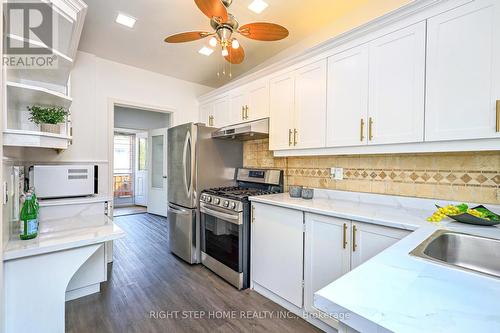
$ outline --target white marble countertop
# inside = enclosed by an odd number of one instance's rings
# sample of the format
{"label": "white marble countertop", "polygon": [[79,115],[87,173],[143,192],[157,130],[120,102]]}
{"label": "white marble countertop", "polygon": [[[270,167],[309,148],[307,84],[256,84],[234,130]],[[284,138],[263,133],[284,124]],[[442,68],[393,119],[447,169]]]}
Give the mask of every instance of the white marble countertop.
{"label": "white marble countertop", "polygon": [[320,196],[311,200],[296,198],[291,198],[288,193],[283,193],[279,194],[267,195],[252,197],[249,199],[254,202],[269,204],[318,214],[380,225],[413,231],[421,227],[430,225],[425,219],[430,216],[435,208],[419,209],[411,205],[405,206],[400,203],[394,204],[387,202],[362,201],[347,197],[331,198]]}
{"label": "white marble countertop", "polygon": [[18,259],[24,257],[37,255],[79,247],[100,243],[117,239],[125,236],[125,232],[113,222],[110,218],[103,214],[99,215],[77,216],[69,218],[54,220],[41,221],[38,235],[35,239],[29,240],[21,240],[18,238],[13,238],[8,241],[4,249],[3,258],[4,261]]}
{"label": "white marble countertop", "polygon": [[439,333],[500,332],[500,279],[454,268],[408,255],[412,250],[439,228],[443,228],[500,239],[500,229],[496,227],[468,227],[458,223],[442,223],[442,226],[430,226],[419,229],[384,251],[322,289],[315,294],[315,306],[327,313],[348,313],[349,317],[341,322],[361,332],[393,332],[416,333],[426,332]]}
{"label": "white marble countertop", "polygon": [[39,199],[39,203],[41,207],[58,206],[70,205],[85,204],[103,202],[109,201],[113,201],[113,197],[98,195],[93,196],[81,197],[74,198],[52,199]]}
{"label": "white marble countertop", "polygon": [[[411,251],[438,229],[445,229],[493,238],[500,239],[500,227],[477,227],[449,221],[445,221],[435,224],[429,223],[425,219],[434,208],[434,203],[443,204],[448,203],[434,200],[407,198],[354,193],[347,194],[330,191],[324,193],[320,192],[313,200],[294,199],[285,194],[262,196],[250,198],[255,202],[264,203],[326,215],[406,229],[415,231],[395,244],[330,284],[315,294],[315,307],[331,315],[347,314],[340,322],[360,332],[444,333],[477,332],[500,332],[500,279],[454,268],[408,255]],[[489,205],[494,209],[499,212],[498,206]]]}

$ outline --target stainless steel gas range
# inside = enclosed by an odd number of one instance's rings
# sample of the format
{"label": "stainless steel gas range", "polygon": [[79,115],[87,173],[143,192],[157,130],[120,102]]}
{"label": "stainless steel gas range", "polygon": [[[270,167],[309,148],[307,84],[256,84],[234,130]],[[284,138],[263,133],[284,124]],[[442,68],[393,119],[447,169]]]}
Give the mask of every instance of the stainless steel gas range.
{"label": "stainless steel gas range", "polygon": [[279,170],[247,169],[242,168],[237,170],[236,180],[237,185],[233,187],[216,188],[203,191],[200,200],[201,234],[201,258],[202,264],[239,289],[249,288],[250,276],[250,229],[251,217],[249,196],[279,193],[283,191],[283,172]]}

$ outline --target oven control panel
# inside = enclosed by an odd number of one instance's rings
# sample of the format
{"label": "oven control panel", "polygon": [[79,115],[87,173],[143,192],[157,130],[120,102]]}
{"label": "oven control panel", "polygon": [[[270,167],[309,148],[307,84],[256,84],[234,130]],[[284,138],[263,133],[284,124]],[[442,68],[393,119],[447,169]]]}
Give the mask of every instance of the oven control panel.
{"label": "oven control panel", "polygon": [[236,200],[228,199],[211,195],[209,194],[202,194],[200,198],[200,201],[214,206],[219,206],[219,207],[233,211],[242,211],[243,207],[242,203]]}

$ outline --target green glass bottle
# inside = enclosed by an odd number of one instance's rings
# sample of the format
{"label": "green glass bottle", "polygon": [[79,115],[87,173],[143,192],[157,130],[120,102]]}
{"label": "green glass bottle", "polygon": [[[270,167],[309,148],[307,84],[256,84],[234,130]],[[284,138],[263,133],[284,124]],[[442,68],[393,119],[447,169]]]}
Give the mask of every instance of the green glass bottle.
{"label": "green glass bottle", "polygon": [[20,217],[20,239],[25,240],[32,239],[37,237],[38,231],[37,211],[31,195],[27,194],[21,210]]}

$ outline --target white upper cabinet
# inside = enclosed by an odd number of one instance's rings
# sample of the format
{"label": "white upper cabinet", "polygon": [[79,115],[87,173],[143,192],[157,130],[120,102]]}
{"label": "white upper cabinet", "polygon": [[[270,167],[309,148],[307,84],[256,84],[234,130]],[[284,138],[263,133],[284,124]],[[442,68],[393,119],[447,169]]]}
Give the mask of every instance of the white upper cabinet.
{"label": "white upper cabinet", "polygon": [[302,68],[296,71],[295,76],[295,96],[294,143],[294,147],[298,149],[316,148],[325,147],[326,143],[326,123],[327,101],[327,61],[323,60]]}
{"label": "white upper cabinet", "polygon": [[337,54],[328,59],[328,103],[327,126],[327,147],[355,146],[370,144],[378,144],[422,142],[424,134],[425,41],[425,21],[384,36],[371,42]]}
{"label": "white upper cabinet", "polygon": [[425,69],[426,27],[426,23],[422,22],[390,34],[370,42],[369,69],[368,139],[370,144],[386,144],[420,142],[424,140]]}
{"label": "white upper cabinet", "polygon": [[246,114],[245,114],[248,121],[253,120],[269,117],[269,80],[265,79],[249,84],[247,88],[247,97],[248,101],[247,105]]}
{"label": "white upper cabinet", "polygon": [[365,45],[357,47],[333,56],[328,59],[328,101],[327,124],[327,146],[331,147],[346,146],[353,146],[366,144],[365,124],[368,111],[368,47]]}
{"label": "white upper cabinet", "polygon": [[271,80],[270,89],[270,149],[273,150],[314,148],[325,147],[326,139],[326,100],[327,72],[326,59]]}
{"label": "white upper cabinet", "polygon": [[294,73],[289,73],[273,79],[270,81],[270,129],[269,146],[270,150],[276,150],[289,149],[293,144],[294,107],[295,108],[294,98],[295,92],[295,82]]}
{"label": "white upper cabinet", "polygon": [[200,116],[201,120],[200,121],[208,126],[211,126],[212,118],[211,118],[213,115],[213,103],[206,103],[201,105],[200,106]]}
{"label": "white upper cabinet", "polygon": [[247,95],[245,91],[241,88],[237,88],[231,92],[230,97],[230,117],[231,123],[235,124],[237,123],[244,122],[246,117],[245,116],[246,107],[247,103]]}
{"label": "white upper cabinet", "polygon": [[269,80],[265,79],[251,83],[245,86],[237,88],[230,93],[230,123],[237,123],[255,120],[269,117]]}
{"label": "white upper cabinet", "polygon": [[229,125],[232,121],[231,116],[230,103],[230,99],[227,95],[216,100],[200,105],[200,113],[201,121],[210,127],[214,127],[218,128]]}
{"label": "white upper cabinet", "polygon": [[496,101],[500,99],[500,2],[496,0],[477,0],[452,10],[428,19],[426,113],[426,141],[487,138],[500,136],[497,123],[500,116],[496,107]]}
{"label": "white upper cabinet", "polygon": [[231,120],[229,97],[224,97],[219,99],[214,102],[213,111],[213,117],[212,126],[218,128],[225,126],[230,124]]}

